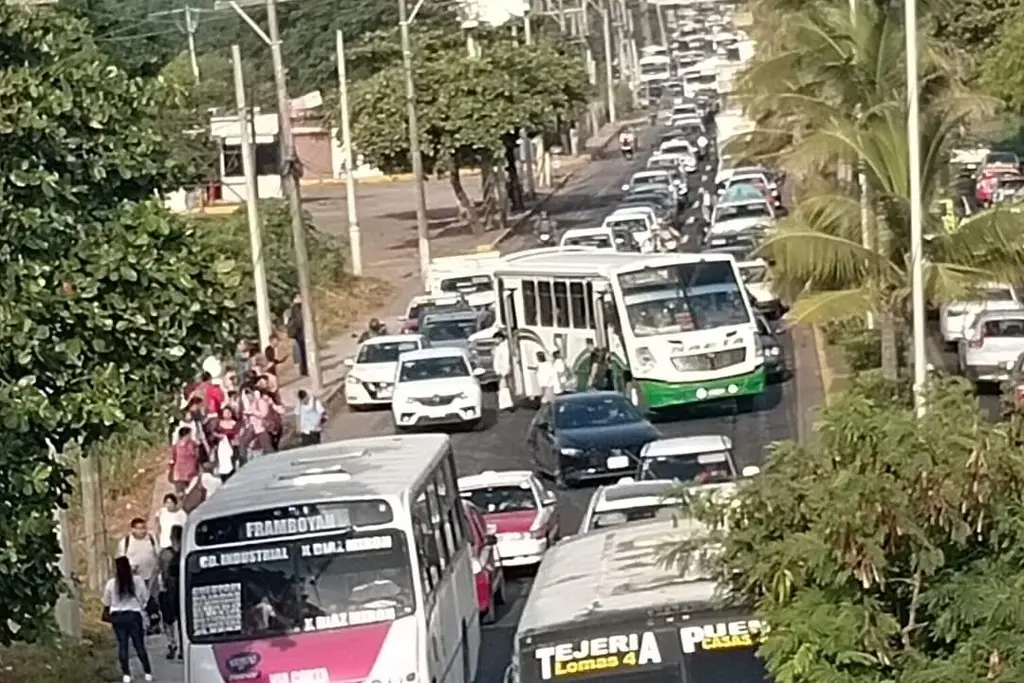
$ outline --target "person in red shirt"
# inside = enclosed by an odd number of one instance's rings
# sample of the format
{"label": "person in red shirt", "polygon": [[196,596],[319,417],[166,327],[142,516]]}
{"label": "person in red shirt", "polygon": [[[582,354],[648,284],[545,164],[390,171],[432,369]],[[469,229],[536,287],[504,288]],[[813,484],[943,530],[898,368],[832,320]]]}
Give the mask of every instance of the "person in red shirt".
{"label": "person in red shirt", "polygon": [[179,497],[184,494],[190,483],[199,475],[199,447],[189,427],[181,426],[178,432],[178,439],[171,449],[169,465],[168,478]]}
{"label": "person in red shirt", "polygon": [[201,377],[201,382],[197,392],[204,400],[207,415],[219,415],[221,408],[225,401],[226,396],[222,388],[214,382],[211,374],[205,371]]}

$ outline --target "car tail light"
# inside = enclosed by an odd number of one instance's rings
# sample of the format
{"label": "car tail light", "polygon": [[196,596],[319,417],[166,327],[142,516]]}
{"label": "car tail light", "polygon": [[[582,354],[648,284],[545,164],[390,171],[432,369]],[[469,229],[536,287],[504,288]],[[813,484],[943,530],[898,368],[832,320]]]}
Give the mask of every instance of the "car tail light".
{"label": "car tail light", "polygon": [[531,539],[542,539],[546,537],[546,530],[542,527],[543,528],[531,529],[530,534]]}

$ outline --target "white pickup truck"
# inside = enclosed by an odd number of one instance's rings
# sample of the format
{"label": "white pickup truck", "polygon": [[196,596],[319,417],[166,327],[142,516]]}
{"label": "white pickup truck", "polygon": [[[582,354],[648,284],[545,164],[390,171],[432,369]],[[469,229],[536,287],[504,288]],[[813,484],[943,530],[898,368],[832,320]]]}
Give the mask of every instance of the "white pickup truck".
{"label": "white pickup truck", "polygon": [[448,294],[457,294],[462,296],[470,306],[477,308],[495,305],[496,298],[493,280],[493,272],[502,255],[494,249],[449,257],[441,257],[432,259],[428,268],[427,286],[429,294],[437,295]]}

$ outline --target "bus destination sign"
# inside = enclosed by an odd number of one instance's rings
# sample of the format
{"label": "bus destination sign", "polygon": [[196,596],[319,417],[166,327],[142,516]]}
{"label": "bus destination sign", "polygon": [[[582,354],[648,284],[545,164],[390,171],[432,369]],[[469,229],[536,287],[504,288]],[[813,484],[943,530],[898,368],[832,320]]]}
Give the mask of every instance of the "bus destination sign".
{"label": "bus destination sign", "polygon": [[267,540],[285,537],[334,532],[352,527],[372,526],[391,523],[394,515],[389,504],[383,500],[373,499],[320,504],[300,505],[261,510],[208,520],[198,524],[195,533],[196,545],[201,547],[232,543]]}
{"label": "bus destination sign", "polygon": [[607,674],[628,669],[636,670],[680,661],[685,655],[703,651],[724,651],[757,647],[769,630],[757,619],[736,619],[697,626],[629,632],[539,647],[533,653],[539,669],[540,680],[545,681],[597,674]]}

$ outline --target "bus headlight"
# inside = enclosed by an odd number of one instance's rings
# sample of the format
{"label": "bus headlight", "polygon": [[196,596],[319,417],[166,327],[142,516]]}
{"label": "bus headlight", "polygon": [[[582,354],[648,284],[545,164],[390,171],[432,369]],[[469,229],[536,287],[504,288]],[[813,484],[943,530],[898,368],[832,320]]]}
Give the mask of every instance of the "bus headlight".
{"label": "bus headlight", "polygon": [[656,364],[656,360],[648,347],[641,347],[636,350],[637,361],[640,366],[646,368],[653,368]]}

